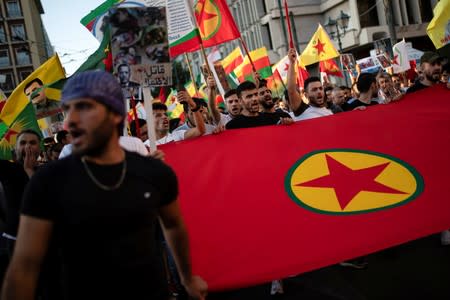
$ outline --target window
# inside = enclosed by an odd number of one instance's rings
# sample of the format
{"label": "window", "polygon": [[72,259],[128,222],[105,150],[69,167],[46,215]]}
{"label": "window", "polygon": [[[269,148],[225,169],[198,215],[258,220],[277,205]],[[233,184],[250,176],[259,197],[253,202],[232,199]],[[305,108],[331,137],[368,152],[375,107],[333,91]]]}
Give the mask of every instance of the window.
{"label": "window", "polygon": [[16,18],[17,17],[22,17],[22,14],[19,2],[11,0],[6,2],[6,6],[7,12],[8,17]]}
{"label": "window", "polygon": [[376,6],[378,2],[375,0],[358,0],[357,5],[360,16],[360,20],[361,28],[376,26],[380,26],[378,18],[377,8]]}
{"label": "window", "polygon": [[1,24],[0,26],[0,43],[6,43],[6,36],[4,28]]}
{"label": "window", "polygon": [[31,64],[31,60],[29,50],[24,46],[15,49],[16,55],[16,61],[17,65],[24,65]]}
{"label": "window", "polygon": [[6,67],[11,65],[11,60],[10,62],[9,54],[7,49],[0,49],[0,67]]}
{"label": "window", "polygon": [[419,2],[421,15],[422,19],[422,22],[429,22],[432,20],[433,16],[433,10],[431,5],[431,1],[427,0],[429,1],[420,0]]}
{"label": "window", "polygon": [[256,0],[257,13],[258,13],[259,18],[261,18],[267,14],[267,8],[265,2],[265,0]]}
{"label": "window", "polygon": [[32,70],[22,70],[24,71],[19,71],[19,78],[21,82],[25,80],[32,72]]}
{"label": "window", "polygon": [[10,24],[11,33],[11,37],[12,41],[25,41],[26,39],[25,28],[23,24],[12,24],[11,26]]}
{"label": "window", "polygon": [[271,36],[270,31],[269,24],[266,24],[261,26],[261,32],[263,44],[267,49],[268,50],[273,50],[273,45]]}
{"label": "window", "polygon": [[4,73],[2,72],[5,77],[5,81],[3,82],[0,81],[0,89],[4,91],[5,92],[13,90],[15,87],[14,81],[14,77],[12,71],[9,71]]}

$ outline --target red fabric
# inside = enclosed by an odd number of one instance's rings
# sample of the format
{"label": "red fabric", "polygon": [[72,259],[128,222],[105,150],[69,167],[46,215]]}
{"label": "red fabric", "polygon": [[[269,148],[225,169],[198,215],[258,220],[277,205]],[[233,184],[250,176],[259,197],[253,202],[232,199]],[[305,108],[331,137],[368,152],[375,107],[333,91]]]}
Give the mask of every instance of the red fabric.
{"label": "red fabric", "polygon": [[[190,237],[194,273],[204,277],[212,290],[248,286],[305,272],[406,242],[450,228],[450,155],[450,91],[441,86],[407,95],[399,102],[369,107],[364,111],[354,111],[298,122],[290,126],[271,126],[227,131],[219,135],[212,135],[161,147],[166,155],[166,162],[173,167],[179,178],[181,208]],[[304,208],[293,201],[286,191],[284,184],[288,171],[305,155],[314,151],[338,148],[353,149],[383,153],[401,160],[415,168],[423,176],[424,190],[416,199],[396,207],[362,214],[334,215],[319,213]],[[380,166],[372,171],[368,169],[364,176],[372,178],[384,167]],[[383,189],[372,181],[370,189]]]}
{"label": "red fabric", "polygon": [[[204,47],[211,47],[240,37],[240,33],[231,14],[225,0],[199,0],[196,5],[195,15],[202,37]],[[204,36],[205,33],[211,31],[215,33],[208,36]]]}
{"label": "red fabric", "polygon": [[344,78],[343,77],[343,75],[341,71],[336,63],[334,59],[327,59],[329,60],[321,61],[320,60],[319,66],[320,72],[323,72],[329,75],[340,77]]}

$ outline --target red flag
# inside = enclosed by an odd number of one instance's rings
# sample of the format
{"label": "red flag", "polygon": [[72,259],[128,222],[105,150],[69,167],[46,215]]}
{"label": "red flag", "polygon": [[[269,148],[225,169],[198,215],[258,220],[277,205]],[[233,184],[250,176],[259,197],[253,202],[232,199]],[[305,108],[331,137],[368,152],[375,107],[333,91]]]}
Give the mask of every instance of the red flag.
{"label": "red flag", "polygon": [[327,59],[329,60],[320,61],[319,67],[320,71],[321,72],[325,73],[328,75],[335,76],[343,78],[343,75],[339,67],[336,63],[334,59]]}
{"label": "red flag", "polygon": [[[364,255],[450,228],[450,184],[450,138],[450,113],[449,90],[437,86],[406,95],[401,101],[385,105],[372,106],[363,111],[353,111],[299,122],[290,126],[272,126],[226,131],[218,136],[211,135],[162,147],[168,164],[173,167],[179,179],[181,207],[190,238],[193,272],[205,278],[211,290],[243,287],[289,276],[316,269],[358,256]],[[230,153],[235,152],[237,146],[240,153],[230,161]],[[220,174],[220,181],[210,181],[213,174]],[[425,106],[421,104],[424,98],[434,99]],[[337,128],[346,134],[337,135],[331,128]],[[185,153],[196,153],[187,160]],[[196,178],[192,181],[192,170],[196,170]],[[301,133],[302,139],[291,139]]]}
{"label": "red flag", "polygon": [[199,29],[203,42],[204,47],[209,47],[239,38],[240,37],[240,33],[228,8],[226,1],[222,0],[198,0],[195,6],[195,15]]}

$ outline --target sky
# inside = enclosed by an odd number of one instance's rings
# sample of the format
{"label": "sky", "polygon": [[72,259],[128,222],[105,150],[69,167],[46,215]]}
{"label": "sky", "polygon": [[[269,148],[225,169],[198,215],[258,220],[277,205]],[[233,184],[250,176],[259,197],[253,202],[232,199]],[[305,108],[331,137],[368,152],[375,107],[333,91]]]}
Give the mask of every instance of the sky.
{"label": "sky", "polygon": [[58,54],[63,65],[68,75],[72,74],[88,57],[92,53],[98,48],[99,43],[80,22],[81,19],[106,0],[41,0],[43,7],[45,13],[41,16],[49,37],[51,43]]}

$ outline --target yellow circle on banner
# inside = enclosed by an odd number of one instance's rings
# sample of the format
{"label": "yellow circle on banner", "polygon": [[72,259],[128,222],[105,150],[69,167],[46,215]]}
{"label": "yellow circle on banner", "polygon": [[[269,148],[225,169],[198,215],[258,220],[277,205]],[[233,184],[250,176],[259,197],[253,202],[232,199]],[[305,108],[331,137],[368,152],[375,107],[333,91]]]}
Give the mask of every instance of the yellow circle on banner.
{"label": "yellow circle on banner", "polygon": [[285,188],[291,198],[297,203],[306,208],[317,212],[335,214],[351,214],[367,212],[394,207],[410,201],[417,197],[423,190],[423,179],[415,169],[406,163],[396,158],[380,153],[347,149],[335,149],[312,152],[302,157],[289,171],[285,180]]}
{"label": "yellow circle on banner", "polygon": [[196,6],[196,14],[201,36],[203,40],[207,40],[213,37],[217,32],[220,28],[222,18],[221,13],[214,0],[207,0],[205,1],[197,1]]}

